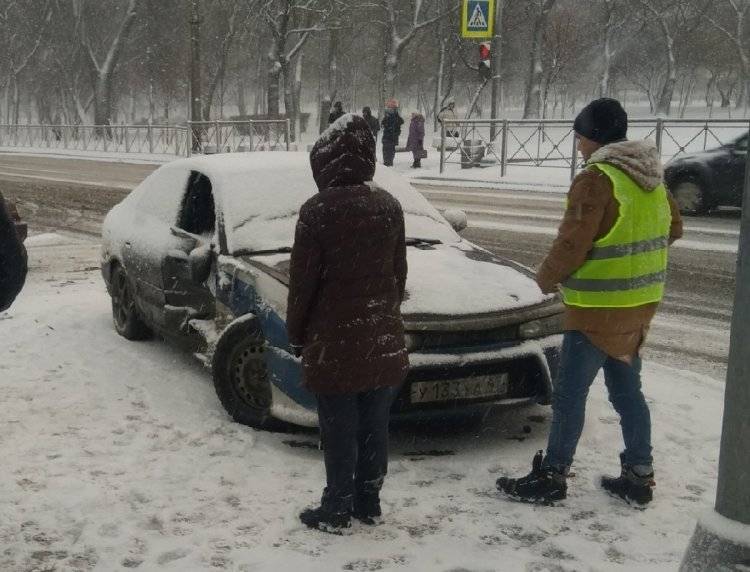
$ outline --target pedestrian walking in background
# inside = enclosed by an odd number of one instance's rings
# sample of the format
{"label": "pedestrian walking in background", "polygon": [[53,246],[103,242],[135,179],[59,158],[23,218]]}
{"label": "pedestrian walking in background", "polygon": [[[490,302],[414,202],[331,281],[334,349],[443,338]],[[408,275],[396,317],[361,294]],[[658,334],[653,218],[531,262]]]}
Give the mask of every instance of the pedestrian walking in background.
{"label": "pedestrian walking in background", "polygon": [[362,116],[367,122],[373,134],[374,139],[377,143],[378,134],[380,130],[380,123],[378,119],[372,115],[371,108],[369,107],[364,107],[362,111]]}
{"label": "pedestrian walking in background", "polygon": [[382,125],[383,132],[382,137],[383,160],[384,166],[393,166],[393,163],[401,132],[401,127],[404,122],[398,112],[398,101],[394,99],[390,99],[386,101],[386,107]]}
{"label": "pedestrian walking in background", "polygon": [[500,478],[496,486],[516,499],[547,504],[567,497],[566,479],[583,429],[588,390],[602,367],[610,400],[620,416],[625,447],[621,457],[621,476],[601,478],[602,488],[630,502],[645,504],[652,500],[654,482],[650,412],[641,389],[641,359],[638,354],[664,292],[669,244],[682,236],[682,224],[676,204],[663,183],[663,169],[658,151],[651,141],[627,141],[627,115],[617,100],[604,98],[593,101],[580,112],[574,124],[579,150],[586,161],[586,169],[575,178],[568,194],[568,205],[555,242],[537,274],[537,282],[544,293],[554,293],[560,284],[566,308],[560,374],[554,385],[552,404],[553,416],[546,454],[537,452],[530,475],[519,479]]}
{"label": "pedestrian walking in background", "polygon": [[426,157],[426,151],[424,147],[425,127],[424,128],[425,118],[420,113],[414,112],[411,118],[406,148],[413,153],[413,161],[412,168],[421,168],[421,159]]}
{"label": "pedestrian walking in background", "polygon": [[404,294],[407,274],[404,219],[401,204],[387,192],[364,184],[372,179],[376,166],[375,141],[365,119],[349,114],[339,119],[320,138],[310,154],[312,172],[320,193],[301,206],[291,259],[287,322],[290,343],[302,359],[305,385],[316,394],[327,481],[319,507],[303,511],[299,517],[306,526],[336,533],[350,526],[351,516],[371,525],[381,514],[379,494],[387,472],[389,411],[397,387],[403,383],[409,366],[400,307]]}
{"label": "pedestrian walking in background", "polygon": [[27,272],[27,253],[22,241],[24,237],[19,234],[16,225],[17,214],[14,218],[15,208],[11,209],[0,193],[0,311],[4,311],[9,308],[23,287]]}
{"label": "pedestrian walking in background", "polygon": [[[442,125],[447,121],[457,121],[458,119],[455,109],[455,100],[451,98],[446,101],[446,105],[442,107],[437,116],[438,123]],[[459,136],[458,130],[455,128],[458,126],[454,123],[445,125],[445,130],[446,136],[458,138]]]}
{"label": "pedestrian walking in background", "polygon": [[335,102],[331,111],[329,115],[328,122],[329,125],[333,123],[337,120],[344,115],[342,104],[340,101]]}

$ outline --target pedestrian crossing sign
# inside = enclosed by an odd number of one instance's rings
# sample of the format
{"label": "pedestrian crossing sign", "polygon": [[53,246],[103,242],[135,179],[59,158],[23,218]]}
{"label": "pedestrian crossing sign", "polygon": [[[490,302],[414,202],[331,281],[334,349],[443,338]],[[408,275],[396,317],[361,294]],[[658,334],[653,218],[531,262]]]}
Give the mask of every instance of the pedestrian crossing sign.
{"label": "pedestrian crossing sign", "polygon": [[461,30],[462,37],[476,39],[487,39],[493,37],[495,0],[463,0],[463,4]]}

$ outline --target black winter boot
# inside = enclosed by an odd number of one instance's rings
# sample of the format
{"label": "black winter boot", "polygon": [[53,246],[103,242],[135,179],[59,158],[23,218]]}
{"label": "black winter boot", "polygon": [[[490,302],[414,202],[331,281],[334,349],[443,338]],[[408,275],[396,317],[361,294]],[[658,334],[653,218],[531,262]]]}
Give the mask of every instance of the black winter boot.
{"label": "black winter boot", "polygon": [[372,525],[378,524],[382,516],[382,512],[380,504],[379,493],[363,493],[355,495],[353,507],[353,512],[352,516],[362,522],[363,524]]}
{"label": "black winter boot", "polygon": [[343,535],[351,526],[351,514],[348,512],[335,512],[323,506],[317,508],[305,509],[299,516],[301,522],[310,528],[317,529],[329,533]]}
{"label": "black winter boot", "polygon": [[558,472],[543,466],[543,451],[539,451],[533,459],[532,470],[527,476],[516,479],[504,477],[497,479],[496,484],[497,488],[509,495],[513,499],[525,502],[546,505],[551,505],[556,501],[566,499],[567,492],[566,474]]}
{"label": "black winter boot", "polygon": [[301,522],[310,528],[318,529],[324,532],[342,535],[351,527],[351,512],[352,503],[351,496],[340,498],[332,496],[327,486],[323,492],[320,506],[316,508],[305,509],[299,516]]}
{"label": "black winter boot", "polygon": [[611,494],[624,500],[630,504],[635,503],[638,505],[644,506],[653,500],[653,489],[655,485],[653,470],[645,471],[635,471],[634,468],[622,462],[621,476],[616,477],[603,476],[601,480],[601,486]]}

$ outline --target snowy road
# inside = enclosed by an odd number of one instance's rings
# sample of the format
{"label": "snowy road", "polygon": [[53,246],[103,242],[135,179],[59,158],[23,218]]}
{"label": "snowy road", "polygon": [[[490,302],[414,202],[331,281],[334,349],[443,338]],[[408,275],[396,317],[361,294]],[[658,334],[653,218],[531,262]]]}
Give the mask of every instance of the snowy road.
{"label": "snowy road", "polygon": [[[686,237],[672,250],[667,296],[648,341],[647,358],[661,359],[723,380],[729,340],[729,321],[732,313],[736,254],[739,232],[739,217],[736,212],[726,211],[707,217],[686,219]],[[0,154],[0,178],[4,195],[17,199],[22,213],[38,228],[45,230],[60,228],[97,234],[105,212],[157,166],[150,165],[4,154]],[[493,251],[533,267],[539,264],[553,239],[564,205],[564,195],[558,191],[467,189],[417,184],[419,188],[437,208],[463,208],[469,216],[469,229],[463,234],[469,239]]]}
{"label": "snowy road", "polygon": [[231,422],[217,400],[207,371],[190,357],[159,341],[129,343],[113,332],[108,299],[97,267],[98,249],[95,237],[60,233],[29,237],[30,270],[27,286],[10,312],[0,314],[0,346],[5,350],[0,369],[0,500],[0,569],[4,572],[146,570],[264,572],[283,571],[554,572],[636,570],[662,572],[676,570],[698,517],[714,499],[723,384],[708,377],[646,361],[644,389],[652,408],[657,474],[656,500],[646,511],[638,511],[605,495],[596,484],[599,474],[618,470],[619,426],[599,381],[592,390],[585,429],[571,480],[569,499],[556,508],[540,508],[508,502],[493,489],[499,475],[525,473],[534,450],[543,447],[549,424],[550,408],[538,406],[490,414],[480,422],[393,426],[390,472],[383,494],[385,521],[374,529],[357,525],[353,537],[342,538],[305,530],[295,518],[300,509],[316,501],[324,474],[315,434],[274,434],[258,432]]}

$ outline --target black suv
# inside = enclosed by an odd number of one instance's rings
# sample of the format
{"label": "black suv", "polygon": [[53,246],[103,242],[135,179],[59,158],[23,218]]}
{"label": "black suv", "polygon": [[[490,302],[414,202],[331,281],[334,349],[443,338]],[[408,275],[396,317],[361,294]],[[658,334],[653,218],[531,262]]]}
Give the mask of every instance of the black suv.
{"label": "black suv", "polygon": [[748,146],[748,135],[744,135],[731,142],[718,148],[676,157],[665,168],[665,181],[675,198],[683,215],[701,215],[719,206],[732,206],[741,207]]}

